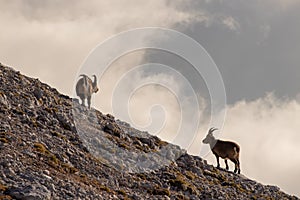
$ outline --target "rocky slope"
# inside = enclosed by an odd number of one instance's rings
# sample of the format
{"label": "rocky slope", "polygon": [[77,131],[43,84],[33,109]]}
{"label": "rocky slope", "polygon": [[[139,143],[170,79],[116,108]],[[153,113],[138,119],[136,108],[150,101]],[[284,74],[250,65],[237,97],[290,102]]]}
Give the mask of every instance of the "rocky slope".
{"label": "rocky slope", "polygon": [[284,193],[276,186],[265,186],[243,176],[224,171],[207,164],[205,160],[188,154],[177,146],[165,142],[156,137],[132,128],[126,123],[116,120],[110,115],[105,115],[96,110],[89,110],[79,105],[77,101],[61,94],[55,89],[35,79],[27,77],[12,69],[1,65],[0,72],[0,199],[158,199],[299,199]]}

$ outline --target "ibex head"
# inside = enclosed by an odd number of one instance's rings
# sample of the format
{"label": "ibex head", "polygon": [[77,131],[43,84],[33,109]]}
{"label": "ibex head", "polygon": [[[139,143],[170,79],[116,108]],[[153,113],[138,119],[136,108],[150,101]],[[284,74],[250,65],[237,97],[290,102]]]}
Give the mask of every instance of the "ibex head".
{"label": "ibex head", "polygon": [[206,137],[207,138],[204,138],[202,142],[206,144],[209,144],[215,141],[216,140],[214,136],[213,137],[213,133],[216,129],[217,130],[219,129],[212,127],[214,128],[210,128]]}
{"label": "ibex head", "polygon": [[92,86],[93,86],[93,92],[96,93],[100,90],[99,89],[97,85],[97,79],[96,75],[93,75],[94,79]]}

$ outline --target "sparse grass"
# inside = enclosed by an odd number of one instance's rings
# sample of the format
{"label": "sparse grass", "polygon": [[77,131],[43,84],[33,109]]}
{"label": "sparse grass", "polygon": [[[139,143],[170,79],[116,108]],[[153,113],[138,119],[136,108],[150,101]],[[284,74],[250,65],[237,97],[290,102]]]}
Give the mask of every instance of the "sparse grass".
{"label": "sparse grass", "polygon": [[59,159],[52,153],[48,150],[47,149],[43,144],[39,143],[35,143],[34,146],[35,150],[43,155],[47,158],[48,158],[48,164],[52,167],[58,169],[62,172],[66,172],[72,174],[74,174],[79,171],[79,170],[72,166],[66,163],[60,163]]}
{"label": "sparse grass", "polygon": [[130,150],[130,147],[126,144],[122,143],[118,145],[120,146],[119,147],[129,150]]}
{"label": "sparse grass", "polygon": [[143,173],[138,174],[136,175],[143,180],[147,180],[147,176]]}
{"label": "sparse grass", "polygon": [[59,132],[51,130],[50,132],[53,136],[60,137],[61,137],[61,134]]}
{"label": "sparse grass", "polygon": [[194,180],[196,177],[193,172],[189,171],[186,171],[186,177],[190,179],[190,180]]}
{"label": "sparse grass", "polygon": [[94,160],[98,163],[102,163],[101,164],[107,167],[112,167],[113,169],[113,166],[111,166],[110,162],[105,159],[101,157],[99,157],[93,158],[95,157],[91,158],[92,159],[96,159]]}
{"label": "sparse grass", "polygon": [[50,107],[46,107],[45,110],[50,113],[53,114],[58,112],[58,109],[54,107],[48,108]]}
{"label": "sparse grass", "polygon": [[121,189],[122,190],[117,190],[117,193],[123,195],[123,196],[127,196],[126,192],[125,191]]}
{"label": "sparse grass", "polygon": [[169,143],[168,142],[160,140],[158,143],[159,148],[160,147],[165,146]]}
{"label": "sparse grass", "polygon": [[8,143],[8,140],[5,138],[0,138],[0,141],[4,143]]}
{"label": "sparse grass", "polygon": [[114,191],[111,191],[111,189],[103,185],[102,186],[101,184],[100,189],[109,193],[112,193]]}
{"label": "sparse grass", "polygon": [[3,136],[7,135],[7,132],[3,131],[4,132],[0,132],[0,135]]}
{"label": "sparse grass", "polygon": [[256,200],[262,199],[267,200],[276,200],[274,198],[267,196],[262,195],[259,195],[255,196],[251,196],[251,199]]}
{"label": "sparse grass", "polygon": [[187,185],[187,182],[180,176],[178,177],[175,178],[177,179],[173,179],[169,180],[169,183],[173,186],[181,188],[185,188],[183,187]]}
{"label": "sparse grass", "polygon": [[16,114],[21,115],[25,114],[25,113],[21,108],[17,107],[18,108],[15,108],[12,112]]}
{"label": "sparse grass", "polygon": [[203,174],[206,175],[210,176],[216,179],[221,182],[223,181],[227,181],[225,175],[219,172],[221,171],[214,169],[212,171],[206,170],[204,170]]}
{"label": "sparse grass", "polygon": [[184,191],[187,191],[191,193],[192,194],[197,194],[198,192],[197,193],[197,188],[195,188],[195,186],[189,182],[189,180],[185,178],[182,174],[178,173],[177,172],[176,177],[177,178],[169,180],[170,185],[171,185],[180,189]]}
{"label": "sparse grass", "polygon": [[176,195],[176,199],[180,200],[184,200],[185,198],[185,196],[184,195],[179,193],[179,194]]}
{"label": "sparse grass", "polygon": [[[12,197],[8,195],[1,195],[0,193],[0,200],[8,200],[12,199]],[[0,192],[2,192],[2,193],[6,191],[8,188],[8,187],[0,183]]]}
{"label": "sparse grass", "polygon": [[38,126],[37,122],[35,118],[33,118],[31,119],[31,123],[34,127],[38,127]]}
{"label": "sparse grass", "polygon": [[4,185],[0,183],[0,191],[2,191],[3,192],[7,190],[7,186]]}
{"label": "sparse grass", "polygon": [[[117,191],[115,191],[112,189],[106,186],[101,184],[100,181],[94,178],[90,177],[86,174],[82,173],[78,174],[79,175],[75,174],[71,176],[75,179],[75,180],[80,182],[88,186],[91,186],[97,188],[99,190],[104,191],[111,194],[117,194]],[[124,196],[124,199],[127,199],[127,196]]]}
{"label": "sparse grass", "polygon": [[231,182],[231,186],[234,187],[239,191],[243,193],[249,194],[252,192],[247,190],[244,188],[244,186],[243,188],[241,184],[236,184],[233,182]]}
{"label": "sparse grass", "polygon": [[50,113],[52,113],[52,109],[48,107],[46,107],[45,110]]}
{"label": "sparse grass", "polygon": [[49,154],[49,157],[51,161],[55,164],[59,164],[59,161],[54,154]]}
{"label": "sparse grass", "polygon": [[251,194],[251,191],[249,191],[242,186],[241,184],[237,184],[232,180],[227,177],[222,173],[218,170],[214,169],[215,170],[211,171],[206,170],[202,173],[205,175],[207,175],[213,177],[212,184],[219,184],[223,186],[224,187],[233,187],[238,191],[242,193],[249,194]]}
{"label": "sparse grass", "polygon": [[54,136],[60,138],[64,140],[66,140],[66,137],[62,135],[62,134],[57,131],[51,130],[50,132],[52,136]]}
{"label": "sparse grass", "polygon": [[156,186],[156,187],[152,189],[148,189],[147,192],[152,195],[164,195],[169,196],[171,195],[171,191],[170,193],[169,189],[165,188],[163,188]]}
{"label": "sparse grass", "polygon": [[0,195],[0,200],[11,200],[13,198],[11,196],[7,195]]}
{"label": "sparse grass", "polygon": [[50,162],[51,166],[56,167],[54,166],[59,164],[59,161],[54,154],[53,154],[48,150],[46,148],[43,144],[39,143],[34,143],[34,147],[36,150],[38,152],[46,156],[51,163]]}
{"label": "sparse grass", "polygon": [[62,166],[61,167],[67,172],[73,174],[79,171],[74,167],[69,165],[70,164],[64,163],[60,165]]}
{"label": "sparse grass", "polygon": [[85,179],[87,178],[86,174],[80,174],[80,178]]}
{"label": "sparse grass", "polygon": [[144,148],[142,146],[136,145],[134,147],[139,150],[142,150],[143,152]]}
{"label": "sparse grass", "polygon": [[34,148],[39,152],[43,154],[47,152],[45,151],[48,151],[43,144],[39,143],[34,143]]}

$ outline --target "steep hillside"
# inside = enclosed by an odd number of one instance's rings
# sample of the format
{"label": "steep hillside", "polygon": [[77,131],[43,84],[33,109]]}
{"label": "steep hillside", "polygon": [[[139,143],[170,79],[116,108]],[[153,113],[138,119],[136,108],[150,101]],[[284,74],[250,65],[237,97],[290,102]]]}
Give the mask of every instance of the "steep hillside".
{"label": "steep hillside", "polygon": [[207,164],[205,160],[188,154],[177,146],[165,142],[156,137],[132,128],[129,124],[116,120],[110,115],[105,115],[95,109],[89,110],[79,105],[77,101],[61,94],[55,89],[35,79],[27,77],[12,69],[1,65],[0,72],[0,199],[123,199],[298,199],[297,197],[284,194],[277,186],[265,186],[243,176],[224,171]]}

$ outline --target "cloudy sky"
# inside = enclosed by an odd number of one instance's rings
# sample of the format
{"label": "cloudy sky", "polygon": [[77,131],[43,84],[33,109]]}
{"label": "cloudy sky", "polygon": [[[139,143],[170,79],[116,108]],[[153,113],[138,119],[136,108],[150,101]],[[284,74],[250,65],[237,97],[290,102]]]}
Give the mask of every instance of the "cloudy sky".
{"label": "cloudy sky", "polygon": [[[22,0],[0,0],[0,62],[13,67],[26,75],[38,78],[66,94],[73,96],[74,83],[85,59],[96,46],[114,35],[134,28],[157,27],[172,29],[183,33],[200,43],[211,57],[218,68],[224,81],[227,100],[224,127],[219,133],[219,137],[239,142],[241,149],[241,165],[243,174],[262,183],[277,185],[286,192],[300,196],[299,188],[300,166],[300,137],[299,133],[300,127],[300,51],[299,37],[300,33],[300,0],[255,0],[251,1],[195,0],[160,0],[146,1],[134,0],[120,1],[116,0],[106,1],[92,0],[88,3],[77,0],[71,1],[63,0]],[[158,84],[163,80],[171,85],[173,89],[156,85],[149,85],[139,88],[127,99],[129,94],[119,94],[119,102],[127,102],[134,125],[150,131],[173,143],[178,124],[187,123],[200,116],[200,127],[187,150],[192,154],[199,155],[201,142],[209,125],[211,100],[209,90],[203,77],[196,76],[190,63],[179,57],[163,51],[145,49],[128,53],[115,60],[99,81],[100,91],[93,100],[94,106],[105,113],[113,112],[114,91],[115,85],[135,67],[147,63],[160,63],[175,69],[189,81],[197,97],[198,104],[195,106],[190,99],[192,95],[182,80],[177,80],[173,73],[165,73],[146,67],[137,69],[133,80],[150,80]],[[133,81],[124,82],[125,88],[134,88]],[[216,164],[213,156],[209,154],[206,158],[212,164]],[[154,105],[162,105],[163,109],[156,109]],[[163,126],[158,134],[157,126]],[[164,38],[157,42],[163,42],[169,38]],[[117,43],[114,48],[119,48]]]}

